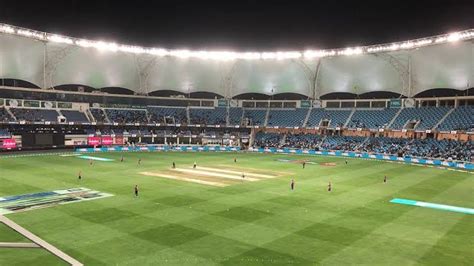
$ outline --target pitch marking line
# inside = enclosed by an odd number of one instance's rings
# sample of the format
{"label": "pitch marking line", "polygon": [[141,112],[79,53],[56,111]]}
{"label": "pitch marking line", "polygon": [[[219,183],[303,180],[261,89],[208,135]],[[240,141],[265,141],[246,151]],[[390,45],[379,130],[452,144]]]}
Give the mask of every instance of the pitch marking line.
{"label": "pitch marking line", "polygon": [[210,171],[226,173],[240,175],[243,173],[244,173],[246,177],[249,176],[259,177],[266,178],[275,178],[275,176],[262,174],[252,173],[254,172],[236,171],[228,170],[205,167],[199,166],[198,165],[197,169],[201,169]]}
{"label": "pitch marking line", "polygon": [[470,208],[461,207],[448,205],[432,203],[413,200],[406,199],[394,198],[389,202],[394,203],[408,205],[422,207],[430,208],[448,211],[457,212],[467,214],[474,214],[474,209]]}
{"label": "pitch marking line", "polygon": [[63,260],[69,264],[75,266],[83,266],[83,264],[65,253],[47,242],[32,233],[4,216],[0,215],[0,221],[14,230],[27,238],[39,246],[45,249],[49,252]]}
{"label": "pitch marking line", "polygon": [[76,158],[87,159],[99,161],[105,161],[109,162],[110,161],[114,161],[114,159],[105,158],[97,157],[90,156],[84,155],[80,156],[79,156]]}
{"label": "pitch marking line", "polygon": [[[232,179],[237,180],[241,180],[243,179],[242,176],[234,175],[229,175],[221,173],[210,172],[206,171],[201,171],[197,169],[189,169],[177,168],[172,170],[175,170],[173,171],[188,173],[192,173],[206,176],[210,176],[224,178]],[[256,181],[261,180],[255,178],[247,177],[247,175],[246,174],[244,179],[250,181]]]}
{"label": "pitch marking line", "polygon": [[228,186],[228,185],[223,183],[210,181],[199,179],[183,177],[172,175],[164,174],[160,173],[146,172],[139,173],[147,176],[151,176],[162,177],[170,179],[185,181],[202,184],[207,185],[222,187]]}
{"label": "pitch marking line", "polygon": [[34,243],[24,243],[6,242],[0,242],[0,248],[40,248],[40,246]]}

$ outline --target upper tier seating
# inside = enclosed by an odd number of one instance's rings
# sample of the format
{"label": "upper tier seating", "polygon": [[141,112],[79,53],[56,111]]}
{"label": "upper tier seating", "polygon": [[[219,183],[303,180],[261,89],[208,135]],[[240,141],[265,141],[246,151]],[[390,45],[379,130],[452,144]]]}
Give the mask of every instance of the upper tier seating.
{"label": "upper tier seating", "polygon": [[150,116],[150,122],[155,123],[161,123],[172,124],[173,119],[176,124],[182,124],[187,123],[186,109],[184,108],[162,107],[148,107],[147,109]]}
{"label": "upper tier seating", "polygon": [[145,110],[127,109],[105,109],[105,111],[110,121],[116,123],[148,123],[148,121]]}
{"label": "upper tier seating", "polygon": [[445,120],[439,125],[438,130],[458,130],[473,131],[474,127],[474,106],[462,106],[457,108],[451,113],[447,116]]}
{"label": "upper tier seating", "polygon": [[107,119],[105,114],[102,109],[91,108],[90,110],[92,115],[94,118],[96,122],[100,122],[103,123],[107,122]]}
{"label": "upper tier seating", "polygon": [[308,112],[308,109],[297,108],[299,109],[289,110],[271,110],[269,114],[268,122],[268,126],[291,127],[301,127]]}
{"label": "upper tier seating", "polygon": [[392,129],[403,129],[407,123],[407,122],[411,121],[416,120],[420,121],[418,125],[415,129],[425,130],[433,128],[443,117],[450,109],[447,107],[424,107],[420,108],[404,108],[400,113],[391,126]]}
{"label": "upper tier seating", "polygon": [[356,110],[351,118],[351,119],[347,126],[349,128],[366,128],[373,129],[382,128],[386,127],[393,118],[399,109],[391,108],[379,110]]}
{"label": "upper tier seating", "polygon": [[5,108],[1,107],[0,110],[0,122],[4,122],[13,121],[13,119],[10,115]]}
{"label": "upper tier seating", "polygon": [[207,109],[195,108],[191,108],[189,109],[190,113],[190,124],[197,124],[206,125],[204,124],[213,125],[226,125],[226,108],[220,107],[216,107],[218,108]]}
{"label": "upper tier seating", "polygon": [[244,119],[248,119],[250,124],[253,125],[264,125],[266,113],[268,111],[264,109],[245,109],[244,112]]}
{"label": "upper tier seating", "polygon": [[7,130],[9,129],[0,129],[0,137],[9,137],[7,138],[11,137],[11,135],[9,131]]}
{"label": "upper tier seating", "polygon": [[84,113],[74,110],[61,110],[61,112],[66,118],[68,122],[79,122],[88,123],[89,121]]}
{"label": "upper tier seating", "polygon": [[49,121],[50,122],[57,122],[57,118],[59,114],[56,110],[48,109],[37,109],[15,108],[11,108],[10,110],[18,120],[23,120],[33,122]]}
{"label": "upper tier seating", "polygon": [[243,113],[243,109],[239,107],[231,107],[233,108],[229,108],[229,125],[240,125]]}
{"label": "upper tier seating", "polygon": [[309,127],[315,127],[319,126],[322,120],[330,120],[329,127],[335,128],[336,127],[343,127],[345,123],[351,114],[351,110],[339,110],[329,109],[316,108],[312,109],[306,126]]}

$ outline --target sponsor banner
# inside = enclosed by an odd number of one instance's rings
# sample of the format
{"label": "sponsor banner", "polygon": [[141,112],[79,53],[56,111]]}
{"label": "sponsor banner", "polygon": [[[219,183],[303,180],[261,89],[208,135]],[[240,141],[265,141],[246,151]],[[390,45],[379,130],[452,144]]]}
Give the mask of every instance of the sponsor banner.
{"label": "sponsor banner", "polygon": [[13,149],[17,147],[16,142],[17,141],[13,138],[5,138],[7,139],[2,139],[3,142],[2,147],[4,149]]}
{"label": "sponsor banner", "polygon": [[251,152],[268,153],[286,153],[305,154],[322,155],[326,155],[348,157],[357,158],[374,159],[392,161],[396,161],[408,163],[423,164],[427,165],[440,166],[446,166],[450,167],[470,170],[474,170],[474,164],[470,163],[461,163],[449,161],[445,161],[429,159],[419,158],[403,157],[399,157],[394,155],[376,154],[371,154],[364,152],[360,153],[354,152],[330,151],[322,151],[294,149],[284,148],[285,149],[265,148],[254,148],[252,147],[247,150]]}
{"label": "sponsor banner", "polygon": [[101,144],[101,140],[100,137],[88,137],[88,145],[93,146],[97,146]]}
{"label": "sponsor banner", "polygon": [[102,136],[101,141],[102,145],[113,145],[113,138],[110,136]]}
{"label": "sponsor banner", "polygon": [[153,145],[148,146],[131,147],[118,146],[98,148],[80,148],[76,149],[76,152],[99,152],[122,151],[170,151],[168,150],[177,151],[228,151],[226,152],[233,151],[240,151],[240,147],[215,146],[175,146],[159,145],[161,146]]}

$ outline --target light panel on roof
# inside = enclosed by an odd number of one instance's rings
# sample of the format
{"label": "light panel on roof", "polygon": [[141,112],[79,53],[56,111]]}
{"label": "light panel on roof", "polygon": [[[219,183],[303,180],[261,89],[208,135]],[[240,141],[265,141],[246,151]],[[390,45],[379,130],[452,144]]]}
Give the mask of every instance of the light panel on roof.
{"label": "light panel on roof", "polygon": [[195,58],[209,60],[220,60],[225,61],[241,59],[244,60],[283,60],[304,58],[311,59],[332,56],[351,56],[369,53],[374,53],[394,51],[417,48],[430,45],[451,42],[474,39],[474,29],[451,33],[437,36],[387,44],[353,47],[342,49],[313,50],[299,51],[248,52],[217,51],[168,50],[161,48],[149,48],[112,43],[101,41],[96,41],[80,39],[26,29],[5,24],[0,24],[0,33],[13,34],[43,41],[47,41],[75,45],[87,48],[94,48],[102,51],[121,52],[139,54],[148,54],[158,56],[172,56],[180,58]]}

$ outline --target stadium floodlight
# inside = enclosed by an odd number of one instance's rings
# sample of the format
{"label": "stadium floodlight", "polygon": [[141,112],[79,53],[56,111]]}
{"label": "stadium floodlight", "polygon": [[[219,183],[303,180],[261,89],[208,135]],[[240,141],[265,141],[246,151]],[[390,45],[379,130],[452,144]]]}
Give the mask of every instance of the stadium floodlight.
{"label": "stadium floodlight", "polygon": [[105,51],[109,51],[116,52],[118,49],[118,45],[115,43],[108,43],[100,41],[95,43],[94,42],[94,47],[97,49]]}
{"label": "stadium floodlight", "polygon": [[77,40],[76,39],[75,44],[82,47],[91,47],[93,46],[93,42],[86,40]]}
{"label": "stadium floodlight", "polygon": [[117,47],[118,50],[124,52],[128,52],[138,54],[144,53],[145,51],[145,49],[141,47],[135,46],[122,45]]}
{"label": "stadium floodlight", "polygon": [[363,49],[361,47],[358,47],[354,48],[347,48],[343,50],[339,51],[338,50],[338,55],[358,55],[363,53]]}
{"label": "stadium floodlight", "polygon": [[335,55],[336,52],[335,51],[319,50],[308,50],[303,53],[304,58],[307,59],[317,58],[329,56]]}
{"label": "stadium floodlight", "polygon": [[424,46],[432,43],[434,41],[430,39],[424,39],[422,40],[416,41],[414,44],[415,47]]}
{"label": "stadium floodlight", "polygon": [[161,49],[155,48],[150,48],[152,49],[147,49],[145,52],[152,55],[160,56],[164,56],[169,55],[169,52],[165,49],[159,48]]}
{"label": "stadium floodlight", "polygon": [[7,25],[4,25],[0,26],[0,32],[9,33],[14,33],[15,31],[13,27]]}
{"label": "stadium floodlight", "polygon": [[257,60],[262,58],[262,57],[261,53],[255,52],[246,52],[242,53],[237,53],[236,55],[236,59],[254,60]]}
{"label": "stadium floodlight", "polygon": [[72,38],[64,36],[31,30],[0,23],[0,33],[14,34],[25,37],[54,42],[72,44],[83,47],[92,47],[102,51],[109,51],[114,52],[118,51],[122,52],[138,54],[147,54],[157,56],[174,56],[180,58],[196,58],[210,60],[226,61],[239,59],[246,60],[258,60],[262,59],[277,60],[297,59],[302,57],[308,59],[332,56],[347,56],[358,55],[366,53],[374,53],[418,48],[435,44],[439,44],[474,39],[474,29],[472,29],[435,36],[407,41],[360,47],[353,47],[342,49],[318,50],[294,51],[254,52],[213,51],[170,50],[160,48],[132,46],[106,42]]}
{"label": "stadium floodlight", "polygon": [[174,56],[185,59],[185,58],[189,58],[191,56],[191,52],[188,50],[172,50],[171,52],[170,50],[170,55],[173,56]]}
{"label": "stadium floodlight", "polygon": [[60,43],[73,44],[73,40],[70,38],[58,35],[48,35],[47,38],[47,40],[54,42]]}
{"label": "stadium floodlight", "polygon": [[450,33],[447,37],[447,41],[450,42],[455,42],[461,39],[462,37],[460,33],[456,32],[452,33]]}
{"label": "stadium floodlight", "polygon": [[44,35],[46,34],[24,29],[18,29],[17,32],[17,34],[22,36],[34,38],[38,39],[43,40],[45,39]]}
{"label": "stadium floodlight", "polygon": [[261,56],[262,59],[275,59],[279,60],[292,59],[296,59],[301,57],[302,55],[300,52],[292,51],[288,52],[263,52]]}

